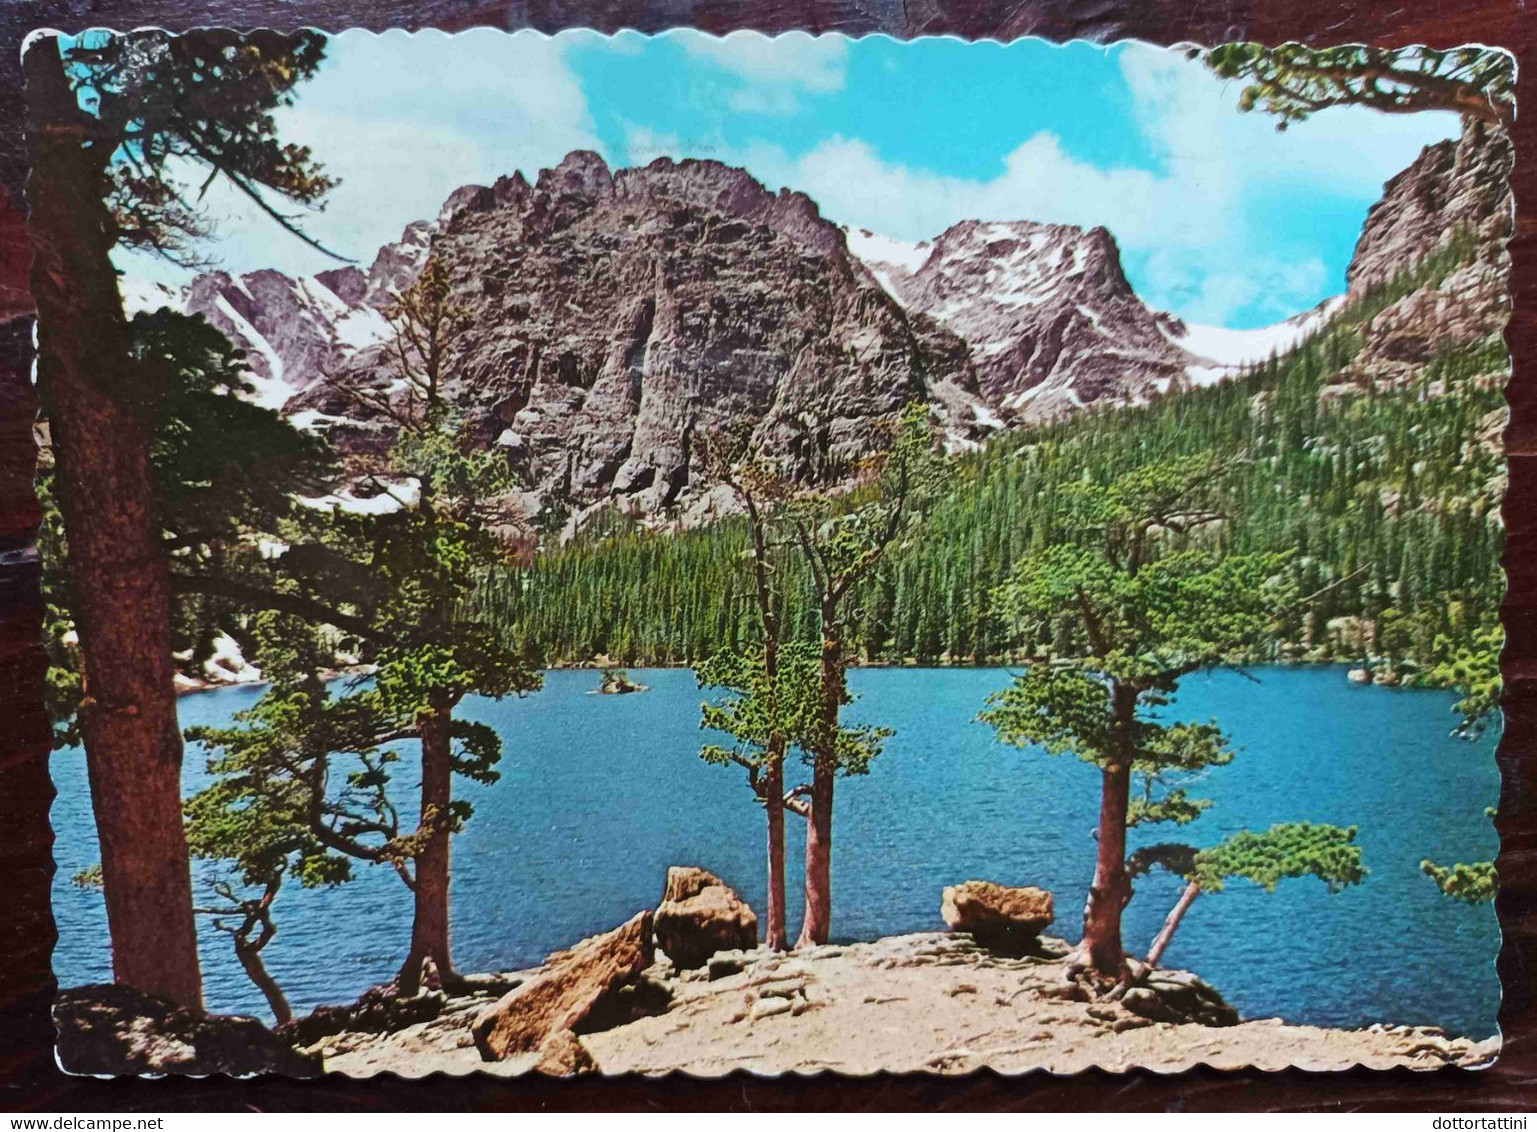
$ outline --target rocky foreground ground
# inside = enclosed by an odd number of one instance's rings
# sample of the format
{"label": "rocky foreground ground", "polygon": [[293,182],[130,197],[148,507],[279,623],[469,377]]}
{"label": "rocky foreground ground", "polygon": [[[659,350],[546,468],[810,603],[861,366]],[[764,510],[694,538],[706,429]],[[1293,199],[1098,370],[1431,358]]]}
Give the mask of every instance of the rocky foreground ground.
{"label": "rocky foreground ground", "polygon": [[1068,944],[1039,934],[1054,920],[1053,897],[1045,890],[974,881],[944,889],[940,912],[952,930],[778,952],[760,946],[756,916],[728,885],[702,868],[670,868],[661,901],[617,927],[550,956],[533,970],[450,979],[449,986],[402,998],[391,985],[374,988],[351,1005],[326,1007],[270,1032],[253,1019],[200,1014],[119,986],[85,987],[63,992],[56,1006],[61,1064],[75,1072],[350,1074],[663,1074],[912,1072],[963,1073],[973,1070],[1074,1072],[1090,1067],[1176,1071],[1194,1066],[1328,1069],[1483,1065],[1498,1055],[1498,1040],[1478,1043],[1419,1026],[1344,1031],[1241,1018],[1216,990],[1186,971],[1140,969],[1126,986],[1092,981],[1071,962]]}
{"label": "rocky foreground ground", "polygon": [[[779,955],[762,950],[721,954],[705,969],[678,972],[665,959],[644,972],[642,980],[659,1012],[577,1037],[592,1069],[605,1074],[682,1072],[710,1076],[743,1069],[762,1074],[875,1071],[961,1073],[985,1067],[1009,1074],[1035,1069],[1069,1073],[1089,1067],[1175,1071],[1193,1066],[1334,1069],[1354,1066],[1432,1068],[1489,1063],[1498,1053],[1497,1041],[1476,1043],[1419,1026],[1344,1031],[1292,1025],[1273,1019],[1222,1025],[1154,1020],[1120,1002],[1095,1001],[1066,975],[1066,945],[1045,938],[1039,955],[1012,959],[992,954],[965,936],[934,932]],[[356,1075],[391,1072],[407,1076],[484,1072],[514,1076],[542,1067],[537,1050],[486,1062],[477,1048],[471,1025],[491,1001],[486,994],[447,999],[438,1017],[389,1034],[340,1033],[315,1044],[326,1070]],[[1209,988],[1184,972],[1159,971],[1153,988],[1199,1012]],[[1207,999],[1209,1018],[1221,1012]]]}

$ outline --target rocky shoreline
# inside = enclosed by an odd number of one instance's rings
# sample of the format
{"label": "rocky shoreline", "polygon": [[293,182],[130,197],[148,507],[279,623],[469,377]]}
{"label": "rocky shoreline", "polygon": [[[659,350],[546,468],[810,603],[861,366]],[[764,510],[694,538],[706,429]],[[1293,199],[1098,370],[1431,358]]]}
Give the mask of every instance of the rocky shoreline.
{"label": "rocky shoreline", "polygon": [[1215,989],[1190,972],[1137,966],[1127,984],[1097,981],[1080,969],[1067,942],[1039,934],[1053,919],[1051,893],[973,880],[944,889],[941,914],[952,930],[777,952],[759,945],[756,914],[722,880],[701,868],[670,868],[659,904],[526,970],[462,977],[405,998],[389,986],[375,987],[350,1006],[327,1006],[271,1032],[251,1018],[194,1014],[121,986],[65,990],[56,1005],[61,1065],[72,1072],[250,1073],[426,1076],[433,1073],[719,1075],[741,1069],[760,1074],[919,1072],[950,1074],[989,1068],[999,1072],[1214,1068],[1478,1067],[1498,1057],[1499,1038],[1477,1042],[1428,1027],[1403,1026],[1342,1030],[1242,1018]]}
{"label": "rocky shoreline", "polygon": [[[1478,1043],[1425,1027],[1378,1027],[1349,1031],[1288,1024],[1278,1019],[1248,1020],[1229,1025],[1156,1020],[1125,1002],[1095,1001],[1066,975],[1067,944],[1044,938],[1039,955],[1019,957],[995,956],[963,934],[927,933],[779,954],[762,951],[723,953],[706,969],[678,972],[665,959],[642,973],[642,980],[667,1008],[579,1037],[585,1070],[609,1075],[630,1073],[717,1076],[741,1069],[760,1074],[911,1072],[954,1074],[987,1068],[1011,1075],[1036,1069],[1065,1074],[1092,1067],[1118,1071],[1141,1067],[1171,1073],[1195,1066],[1320,1069],[1470,1066],[1489,1064],[1498,1054],[1498,1038]],[[390,1033],[339,1032],[304,1051],[319,1056],[326,1071],[361,1076],[390,1072],[410,1077],[481,1072],[509,1076],[552,1069],[535,1050],[497,1061],[482,1060],[471,1029],[492,998],[474,994],[445,998],[438,1016]],[[1155,1001],[1204,998],[1211,990],[1187,972],[1159,970],[1151,979]],[[535,977],[541,969],[507,975],[508,981]]]}

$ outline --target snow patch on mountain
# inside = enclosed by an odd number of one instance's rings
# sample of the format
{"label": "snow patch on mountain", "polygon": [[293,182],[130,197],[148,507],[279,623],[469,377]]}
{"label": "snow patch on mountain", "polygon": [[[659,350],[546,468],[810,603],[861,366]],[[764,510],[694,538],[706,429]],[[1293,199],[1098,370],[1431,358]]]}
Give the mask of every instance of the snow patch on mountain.
{"label": "snow patch on mountain", "polygon": [[375,495],[361,496],[348,487],[321,497],[297,497],[297,502],[311,509],[325,511],[339,510],[344,512],[363,515],[384,515],[415,507],[420,501],[421,481],[413,476],[400,481],[379,482],[380,491]]}
{"label": "snow patch on mountain", "polygon": [[338,344],[353,351],[360,351],[384,342],[392,335],[392,329],[389,322],[380,311],[372,307],[361,307],[350,311],[334,325],[335,338]]}
{"label": "snow patch on mountain", "polygon": [[1140,404],[1162,387],[1184,384],[1184,366],[1199,361],[1172,341],[1166,324],[1177,321],[1147,308],[1126,283],[1114,238],[1104,229],[1032,222],[967,220],[922,244],[905,244],[862,231],[850,233],[849,247],[907,311],[929,316],[966,342],[982,396],[996,410],[1010,410],[1018,421],[1056,417],[1094,403]]}
{"label": "snow patch on mountain", "polygon": [[844,229],[849,250],[853,256],[864,264],[886,292],[900,301],[896,281],[897,275],[910,275],[920,270],[933,250],[931,242],[910,243],[875,233],[867,229]]}
{"label": "snow patch on mountain", "polygon": [[215,298],[214,305],[233,325],[240,338],[239,344],[249,351],[253,349],[265,364],[264,368],[252,367],[249,378],[255,393],[249,398],[264,408],[280,409],[296,390],[284,381],[284,362],[269,342],[233,305],[228,299],[221,295]]}
{"label": "snow patch on mountain", "polygon": [[174,288],[165,284],[122,274],[118,279],[119,290],[123,303],[125,317],[131,318],[138,314],[151,312],[168,307],[179,310],[185,306],[187,296],[184,288]]}
{"label": "snow patch on mountain", "polygon": [[1242,330],[1186,323],[1183,335],[1168,334],[1170,341],[1196,356],[1221,367],[1234,368],[1266,361],[1272,354],[1281,354],[1294,347],[1325,324],[1345,304],[1345,295],[1330,298],[1311,310],[1265,327]]}

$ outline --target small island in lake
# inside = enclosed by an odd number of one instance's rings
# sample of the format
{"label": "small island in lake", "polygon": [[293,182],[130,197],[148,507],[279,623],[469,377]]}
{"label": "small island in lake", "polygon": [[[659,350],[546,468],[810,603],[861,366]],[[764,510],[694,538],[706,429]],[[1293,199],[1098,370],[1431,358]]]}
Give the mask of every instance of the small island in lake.
{"label": "small island in lake", "polygon": [[625,670],[609,667],[605,667],[602,671],[600,685],[598,690],[599,694],[614,695],[628,694],[649,691],[648,686],[634,682]]}

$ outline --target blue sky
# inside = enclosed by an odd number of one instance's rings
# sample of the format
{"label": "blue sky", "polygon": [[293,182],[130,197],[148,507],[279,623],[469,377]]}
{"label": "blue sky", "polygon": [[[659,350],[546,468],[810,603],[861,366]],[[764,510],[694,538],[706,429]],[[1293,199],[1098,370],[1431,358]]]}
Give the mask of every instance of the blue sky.
{"label": "blue sky", "polygon": [[[901,239],[924,240],[961,219],[1026,219],[1108,227],[1119,241],[1128,275],[1146,301],[1196,322],[1241,328],[1276,322],[1343,289],[1343,273],[1366,211],[1387,179],[1408,164],[1424,145],[1456,134],[1451,114],[1383,115],[1360,109],[1332,109],[1279,135],[1265,116],[1237,112],[1238,91],[1181,54],[1140,45],[967,44],[955,40],[733,35],[722,40],[692,32],[606,38],[582,31],[554,37],[484,30],[459,35],[347,32],[334,38],[322,69],[278,120],[284,138],[304,143],[342,181],[323,213],[304,218],[308,232],[364,263],[411,220],[432,217],[451,190],[520,169],[531,178],[575,147],[597,149],[612,165],[643,164],[660,156],[713,158],[745,167],[768,185],[805,190],[831,219]],[[209,195],[222,238],[208,250],[230,271],[272,266],[296,274],[334,266],[225,193]],[[175,274],[136,258],[124,268],[170,281]]]}

